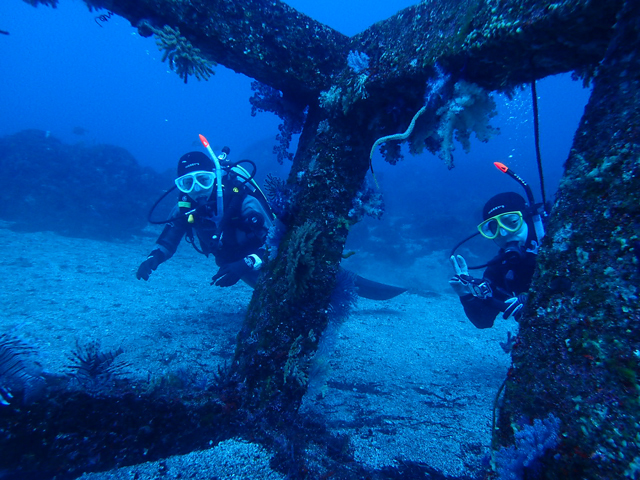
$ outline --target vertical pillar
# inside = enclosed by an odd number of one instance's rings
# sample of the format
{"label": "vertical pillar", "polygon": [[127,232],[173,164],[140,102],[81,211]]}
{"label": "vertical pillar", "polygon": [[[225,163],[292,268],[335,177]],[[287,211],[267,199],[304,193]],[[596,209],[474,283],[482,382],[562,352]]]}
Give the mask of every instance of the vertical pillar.
{"label": "vertical pillar", "polygon": [[523,419],[544,418],[551,412],[561,420],[560,444],[545,468],[545,478],[557,478],[558,474],[574,478],[635,478],[640,468],[640,412],[638,375],[640,371],[640,311],[638,297],[640,274],[640,53],[640,3],[628,0],[618,18],[613,39],[595,78],[593,92],[578,129],[549,223],[527,310],[520,326],[519,342],[513,350],[513,365],[507,381],[505,399],[500,418],[500,439],[503,444],[511,443],[512,426]]}

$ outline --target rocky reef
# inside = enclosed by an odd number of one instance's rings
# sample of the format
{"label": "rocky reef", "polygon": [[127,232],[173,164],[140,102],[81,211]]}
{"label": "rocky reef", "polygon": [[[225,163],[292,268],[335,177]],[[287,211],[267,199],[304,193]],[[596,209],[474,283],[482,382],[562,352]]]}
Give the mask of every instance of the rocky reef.
{"label": "rocky reef", "polygon": [[123,239],[140,233],[147,223],[147,214],[159,192],[171,185],[171,178],[166,178],[149,168],[141,167],[130,153],[119,147],[108,145],[85,146],[64,144],[44,131],[28,130],[0,138],[0,218],[12,222],[15,228],[28,231],[49,230],[65,235],[106,239]]}

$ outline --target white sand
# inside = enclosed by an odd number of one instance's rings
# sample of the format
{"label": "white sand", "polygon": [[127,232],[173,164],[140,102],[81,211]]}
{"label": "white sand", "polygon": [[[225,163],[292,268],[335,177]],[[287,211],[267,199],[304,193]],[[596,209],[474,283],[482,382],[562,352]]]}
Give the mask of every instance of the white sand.
{"label": "white sand", "polygon": [[[463,475],[477,468],[490,443],[492,403],[511,360],[497,344],[506,339],[508,328],[515,332],[515,324],[499,320],[491,330],[478,330],[466,319],[457,298],[446,285],[449,274],[445,251],[417,259],[411,267],[400,271],[361,252],[344,265],[369,278],[411,287],[411,292],[388,301],[360,300],[351,317],[344,324],[331,328],[324,342],[324,354],[331,368],[304,402],[303,411],[324,418],[332,431],[349,434],[357,460],[372,467],[394,465],[399,461],[421,462],[450,475]],[[0,298],[0,333],[10,332],[37,347],[45,370],[64,374],[76,342],[100,339],[103,350],[124,349],[123,360],[132,363],[127,375],[145,380],[181,370],[193,378],[208,379],[233,353],[236,336],[252,293],[244,284],[225,289],[209,286],[209,281],[216,269],[213,259],[201,256],[184,243],[174,258],[161,266],[148,282],[135,280],[135,270],[153,246],[157,230],[130,242],[114,243],[61,237],[51,233],[16,233],[0,225],[1,268],[4,280]],[[187,470],[194,461],[203,462],[214,452],[182,457],[178,463]],[[263,462],[254,475],[235,478],[268,478],[273,474]],[[244,444],[250,451],[258,446]]]}

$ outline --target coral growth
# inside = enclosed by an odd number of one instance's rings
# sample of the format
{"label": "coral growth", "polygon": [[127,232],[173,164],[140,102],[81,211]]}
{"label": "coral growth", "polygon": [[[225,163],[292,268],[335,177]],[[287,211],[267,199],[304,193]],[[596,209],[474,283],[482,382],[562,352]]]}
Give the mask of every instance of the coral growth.
{"label": "coral growth", "polygon": [[308,221],[304,224],[296,228],[292,234],[289,243],[287,251],[287,258],[286,273],[289,286],[287,290],[290,297],[294,298],[298,297],[305,292],[309,280],[313,277],[315,269],[315,261],[313,251],[315,242],[320,232],[319,228],[315,222]]}
{"label": "coral growth", "polygon": [[368,180],[364,180],[362,187],[357,192],[353,200],[353,205],[348,214],[349,220],[355,223],[359,222],[365,215],[378,219],[382,217],[385,208],[383,195],[376,191],[370,184]]}
{"label": "coral growth", "polygon": [[[470,149],[470,136],[473,131],[481,142],[487,142],[491,136],[499,132],[499,130],[489,125],[489,119],[497,114],[495,101],[487,91],[475,84],[464,81],[460,81],[455,84],[453,98],[437,111],[439,119],[439,125],[437,131],[437,135],[440,145],[438,156],[446,163],[449,168],[453,168],[454,133],[456,140],[460,142],[467,153]],[[418,153],[418,149],[413,147],[417,144],[412,143],[412,153]]]}
{"label": "coral growth", "polygon": [[399,142],[407,139],[413,132],[417,119],[427,111],[427,106],[425,105],[414,115],[410,123],[405,132],[396,134],[388,135],[380,138],[375,141],[371,149],[370,154],[370,160],[371,160],[376,149],[380,145],[387,142],[391,141],[395,141]]}
{"label": "coral growth", "polygon": [[334,85],[327,91],[321,91],[319,98],[319,103],[322,108],[328,111],[333,111],[340,107],[344,109],[344,105],[347,102],[343,100],[343,92],[341,88]]}
{"label": "coral growth", "polygon": [[[405,132],[382,137],[375,142],[370,153],[371,159],[377,147],[388,142],[400,142],[408,139],[411,153],[415,155],[422,153],[426,149],[440,157],[447,165],[449,169],[453,168],[453,152],[455,148],[454,140],[460,142],[467,153],[470,149],[470,138],[472,131],[480,141],[487,142],[492,135],[499,133],[499,129],[489,126],[489,120],[497,114],[495,102],[490,93],[475,84],[461,80],[457,82],[451,87],[452,81],[451,76],[438,69],[436,77],[426,85],[425,104],[414,116]],[[399,147],[396,143],[389,143],[382,152],[387,161],[394,164],[402,157]]]}
{"label": "coral growth", "polygon": [[347,58],[348,65],[355,75],[350,78],[347,82],[347,85],[350,95],[355,100],[368,98],[368,92],[366,89],[365,85],[369,77],[369,56],[365,53],[357,51],[350,51]]}
{"label": "coral growth", "polygon": [[[308,363],[301,354],[303,351],[303,344],[304,338],[301,334],[295,340],[291,346],[288,355],[287,361],[283,369],[284,383],[286,384],[288,380],[296,383],[301,386],[306,386],[309,380],[307,371],[308,369]],[[313,331],[311,331],[309,335],[313,335]]]}
{"label": "coral growth", "polygon": [[366,99],[370,96],[366,88],[366,84],[370,77],[369,62],[369,56],[364,53],[356,51],[350,51],[347,57],[347,64],[349,68],[342,73],[342,82],[343,86],[332,85],[329,89],[320,93],[319,99],[319,103],[322,108],[329,112],[336,113],[340,112],[345,115],[350,111],[353,104],[358,101]]}
{"label": "coral growth", "polygon": [[559,437],[560,420],[551,413],[543,420],[535,419],[532,425],[525,425],[515,433],[515,445],[501,448],[495,455],[495,463],[499,480],[520,480],[526,478],[534,478],[540,467],[540,460],[547,450],[553,449],[558,445]]}
{"label": "coral growth", "polygon": [[289,152],[289,148],[293,135],[301,133],[306,116],[306,112],[304,108],[294,102],[290,101],[281,91],[257,81],[253,81],[250,85],[255,94],[249,99],[252,106],[251,115],[254,116],[259,112],[273,112],[283,121],[279,126],[279,133],[276,137],[279,143],[274,147],[273,151],[277,156],[277,160],[281,165],[285,160],[293,160],[293,154]]}
{"label": "coral growth", "polygon": [[266,240],[266,246],[268,250],[270,260],[274,260],[277,256],[280,243],[286,232],[286,222],[290,212],[290,203],[292,195],[291,188],[281,179],[268,173],[265,183],[265,190],[269,205],[277,218],[274,223],[269,229]]}
{"label": "coral growth", "polygon": [[[402,157],[399,143],[407,139],[412,135],[416,138],[420,139],[428,144],[428,139],[432,135],[436,125],[433,119],[436,115],[437,110],[443,106],[447,98],[451,98],[453,90],[453,81],[451,75],[447,73],[437,64],[434,69],[435,75],[427,81],[425,88],[424,106],[415,113],[410,123],[405,132],[385,136],[376,140],[370,152],[370,161],[372,160],[374,152],[378,146],[383,145],[381,152],[386,161],[395,165]],[[418,128],[414,135],[414,129],[419,118],[427,111],[430,113],[429,120],[422,120],[422,126]],[[435,148],[439,149],[439,142]]]}
{"label": "coral growth", "polygon": [[279,249],[279,246],[283,238],[286,233],[286,226],[278,219],[276,219],[273,225],[268,229],[265,245],[267,249],[268,253],[268,260],[275,260],[277,257]]}
{"label": "coral growth", "polygon": [[189,75],[193,75],[199,80],[207,80],[214,72],[212,68],[217,64],[204,57],[200,49],[192,45],[187,38],[182,35],[177,27],[175,29],[167,25],[160,29],[145,23],[144,26],[152,31],[156,38],[156,44],[159,50],[163,52],[162,62],[167,61],[171,70],[174,71],[187,83]]}
{"label": "coral growth", "polygon": [[365,53],[357,51],[350,51],[347,57],[347,63],[350,68],[357,74],[363,73],[364,71],[368,70],[370,57]]}
{"label": "coral growth", "polygon": [[331,86],[329,90],[320,92],[319,103],[322,108],[329,112],[335,113],[340,112],[345,115],[349,112],[352,106],[356,101],[366,99],[369,95],[365,85],[369,76],[366,72],[349,76],[345,81],[345,88],[339,87],[335,85]]}

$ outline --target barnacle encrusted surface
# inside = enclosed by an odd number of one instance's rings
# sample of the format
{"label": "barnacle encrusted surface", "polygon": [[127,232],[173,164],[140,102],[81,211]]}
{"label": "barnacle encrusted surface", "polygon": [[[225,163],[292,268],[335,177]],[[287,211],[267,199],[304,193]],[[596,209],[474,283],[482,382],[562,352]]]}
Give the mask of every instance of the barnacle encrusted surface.
{"label": "barnacle encrusted surface", "polygon": [[315,270],[315,261],[313,253],[314,244],[320,232],[320,230],[315,222],[308,221],[296,229],[292,235],[289,244],[287,252],[287,263],[286,272],[289,285],[288,291],[290,296],[296,298],[306,290],[308,281],[312,278]]}

